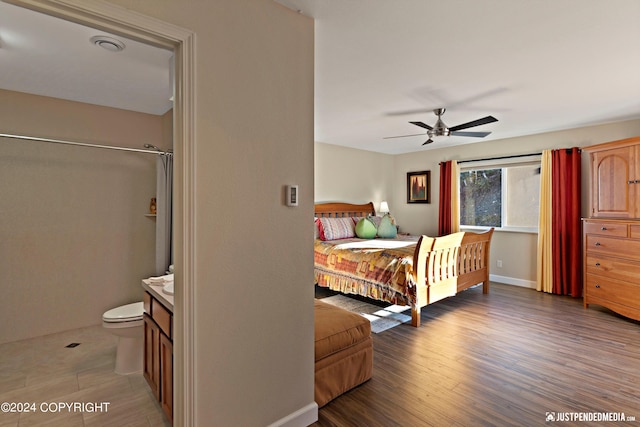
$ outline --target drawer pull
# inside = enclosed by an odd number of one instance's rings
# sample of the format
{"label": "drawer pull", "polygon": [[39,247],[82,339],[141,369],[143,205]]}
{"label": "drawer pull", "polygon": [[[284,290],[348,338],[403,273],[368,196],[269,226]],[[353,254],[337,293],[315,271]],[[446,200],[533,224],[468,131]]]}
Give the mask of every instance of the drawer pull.
{"label": "drawer pull", "polygon": [[597,267],[599,267],[601,264],[598,262],[596,262],[595,265]]}
{"label": "drawer pull", "polygon": [[630,180],[629,179],[628,184],[633,184],[636,182],[634,180]]}
{"label": "drawer pull", "polygon": [[599,286],[601,285],[597,284],[596,283],[595,288],[599,289],[601,287]]}
{"label": "drawer pull", "polygon": [[606,231],[607,229],[607,228],[603,226],[602,228],[601,226],[601,230],[603,231]]}
{"label": "drawer pull", "polygon": [[601,246],[601,245],[598,241],[597,243],[596,241],[595,246]]}

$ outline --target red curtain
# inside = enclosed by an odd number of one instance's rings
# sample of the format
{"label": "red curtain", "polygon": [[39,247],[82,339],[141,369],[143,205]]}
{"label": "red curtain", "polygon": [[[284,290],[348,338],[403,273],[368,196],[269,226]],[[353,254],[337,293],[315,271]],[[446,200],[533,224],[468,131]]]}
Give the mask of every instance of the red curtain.
{"label": "red curtain", "polygon": [[440,175],[439,200],[438,236],[442,236],[447,235],[452,233],[452,203],[451,199],[452,189],[452,161],[440,162]]}
{"label": "red curtain", "polygon": [[582,297],[582,265],[581,242],[581,223],[580,218],[581,202],[580,198],[581,188],[581,164],[580,149],[575,148],[569,149],[552,150],[552,235],[554,276],[552,293],[577,297]]}

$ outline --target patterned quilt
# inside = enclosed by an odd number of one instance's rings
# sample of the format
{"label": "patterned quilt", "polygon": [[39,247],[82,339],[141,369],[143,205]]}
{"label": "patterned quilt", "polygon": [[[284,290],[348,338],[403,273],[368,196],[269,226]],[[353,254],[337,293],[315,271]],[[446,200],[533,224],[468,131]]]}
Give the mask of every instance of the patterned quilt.
{"label": "patterned quilt", "polygon": [[315,240],[314,250],[315,278],[317,284],[345,294],[355,294],[400,305],[412,305],[415,301],[415,284],[413,280],[413,257],[418,237],[412,236],[402,236],[397,239],[378,239],[368,240],[353,238],[329,241]]}

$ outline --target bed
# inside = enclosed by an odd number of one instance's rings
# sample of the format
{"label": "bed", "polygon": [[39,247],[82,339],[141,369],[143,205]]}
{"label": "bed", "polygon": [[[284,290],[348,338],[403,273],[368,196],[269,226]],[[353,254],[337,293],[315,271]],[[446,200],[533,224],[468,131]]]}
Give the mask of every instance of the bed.
{"label": "bed", "polygon": [[[392,239],[374,239],[368,240],[351,237],[324,240],[316,238],[314,246],[314,272],[316,285],[347,294],[354,294],[395,304],[411,306],[412,326],[419,327],[421,308],[481,283],[485,294],[489,292],[489,264],[490,244],[493,232],[492,228],[482,233],[462,232],[440,237],[400,235]],[[361,204],[337,203],[315,204],[316,227],[332,222],[355,223],[360,219],[375,214],[373,203]]]}

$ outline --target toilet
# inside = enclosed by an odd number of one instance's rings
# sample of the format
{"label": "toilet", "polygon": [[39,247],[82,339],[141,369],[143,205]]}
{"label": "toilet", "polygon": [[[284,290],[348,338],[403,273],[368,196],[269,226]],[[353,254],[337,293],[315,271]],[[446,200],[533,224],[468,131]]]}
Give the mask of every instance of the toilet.
{"label": "toilet", "polygon": [[125,375],[142,371],[143,367],[144,326],[143,315],[144,310],[143,306],[143,302],[136,302],[111,309],[103,314],[103,327],[118,337],[117,351],[115,369],[115,374]]}

